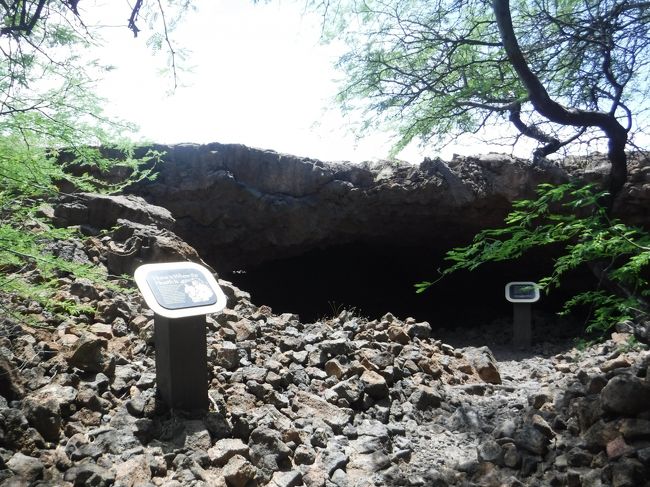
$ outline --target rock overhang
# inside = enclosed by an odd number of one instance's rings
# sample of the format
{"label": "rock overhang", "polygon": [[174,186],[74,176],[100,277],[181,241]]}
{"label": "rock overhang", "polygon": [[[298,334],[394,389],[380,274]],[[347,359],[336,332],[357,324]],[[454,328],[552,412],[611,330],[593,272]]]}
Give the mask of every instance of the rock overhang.
{"label": "rock overhang", "polygon": [[[364,280],[373,288],[381,282],[372,268],[374,255],[382,254],[407,266],[429,269],[428,275],[415,272],[391,280],[400,290],[388,293],[406,296],[400,301],[407,309],[411,304],[412,285],[419,279],[431,279],[443,262],[444,252],[453,247],[469,243],[476,231],[501,225],[514,200],[533,197],[538,184],[565,182],[576,177],[605,184],[607,168],[599,155],[587,163],[578,159],[540,164],[501,154],[491,154],[475,157],[455,157],[450,161],[426,159],[418,165],[381,161],[354,164],[342,162],[331,163],[236,145],[214,143],[205,145],[157,146],[165,154],[163,163],[156,167],[157,178],[131,187],[129,191],[169,210],[175,218],[174,231],[198,250],[203,259],[219,272],[256,295],[255,288],[274,288],[275,293],[258,295],[263,300],[282,293],[299,295],[296,301],[312,307],[305,295],[321,283],[326,290],[335,285],[345,265],[358,268],[359,280],[354,276],[347,280],[349,291],[342,303],[354,307]],[[647,160],[631,156],[630,182],[617,202],[617,208],[626,211],[625,217],[634,223],[649,222],[650,180]],[[552,264],[553,253],[532,256],[523,272],[520,264],[473,274],[470,281],[477,287],[492,286],[495,280],[537,279]],[[309,269],[313,270],[306,280],[302,278]],[[296,312],[297,308],[287,307],[283,311]],[[327,305],[329,296],[323,296],[323,304]],[[376,313],[395,309],[387,307]]]}

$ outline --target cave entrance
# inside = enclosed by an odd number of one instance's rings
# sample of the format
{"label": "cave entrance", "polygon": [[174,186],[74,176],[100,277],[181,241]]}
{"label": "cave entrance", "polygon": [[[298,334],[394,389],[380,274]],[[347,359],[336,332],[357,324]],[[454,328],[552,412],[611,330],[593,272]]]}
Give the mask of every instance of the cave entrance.
{"label": "cave entrance", "polygon": [[[427,321],[436,327],[455,328],[462,326],[480,326],[499,318],[512,317],[512,305],[504,298],[504,287],[509,281],[538,280],[548,271],[552,262],[548,257],[532,255],[515,263],[503,263],[486,265],[471,273],[461,272],[445,278],[423,294],[415,294],[414,283],[426,280],[434,280],[438,274],[436,269],[444,265],[444,251],[422,246],[406,246],[359,242],[335,247],[313,250],[297,257],[267,262],[258,266],[222,276],[251,294],[253,303],[269,305],[275,313],[296,312],[304,323],[338,315],[344,309],[353,309],[359,315],[373,319],[390,312],[401,319],[412,317],[419,321]],[[534,307],[539,310],[554,312],[560,309],[560,300],[544,296]]]}

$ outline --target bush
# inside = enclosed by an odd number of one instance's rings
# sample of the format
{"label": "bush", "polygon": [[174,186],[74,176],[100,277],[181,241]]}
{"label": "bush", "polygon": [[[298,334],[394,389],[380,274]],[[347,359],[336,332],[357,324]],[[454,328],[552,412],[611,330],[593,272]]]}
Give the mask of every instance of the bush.
{"label": "bush", "polygon": [[537,188],[537,198],[533,200],[521,200],[513,203],[513,211],[506,217],[504,228],[482,230],[476,235],[470,245],[453,249],[447,252],[445,259],[451,265],[440,271],[440,277],[435,281],[427,281],[416,284],[416,292],[421,293],[449,274],[464,269],[472,271],[484,263],[517,259],[530,249],[559,244],[563,254],[556,259],[550,274],[539,281],[540,287],[547,293],[560,286],[567,272],[586,265],[591,268],[597,280],[595,288],[587,289],[576,294],[565,303],[562,314],[567,314],[577,306],[588,305],[591,312],[586,332],[603,334],[619,321],[648,317],[648,271],[650,260],[650,234],[642,229],[629,226],[616,219],[611,219],[601,202],[608,196],[606,192],[598,191],[594,185],[579,186],[573,183],[559,185],[543,184]]}

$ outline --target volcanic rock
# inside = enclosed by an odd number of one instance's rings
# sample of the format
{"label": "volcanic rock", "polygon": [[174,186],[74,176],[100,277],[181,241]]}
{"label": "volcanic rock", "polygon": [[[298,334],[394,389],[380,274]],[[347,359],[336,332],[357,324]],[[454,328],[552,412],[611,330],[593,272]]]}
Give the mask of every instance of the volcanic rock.
{"label": "volcanic rock", "polygon": [[[369,242],[378,238],[387,243],[425,242],[433,248],[448,248],[450,242],[465,241],[479,229],[500,225],[513,200],[532,196],[537,185],[543,182],[562,182],[579,175],[586,180],[604,184],[608,173],[607,162],[596,155],[589,161],[568,158],[559,165],[550,163],[539,165],[505,155],[491,154],[478,157],[457,157],[447,162],[437,159],[425,159],[419,166],[385,161],[354,164],[340,162],[330,163],[236,145],[212,143],[205,145],[156,146],[164,153],[165,163],[156,167],[157,178],[131,187],[129,191],[169,210],[176,220],[173,229],[198,250],[203,257],[214,256],[217,270],[225,272],[271,260],[302,254],[310,250],[356,241]],[[629,181],[615,208],[625,208],[625,216],[633,223],[647,223],[650,219],[650,175],[645,169],[648,163],[643,157],[629,156]]]}

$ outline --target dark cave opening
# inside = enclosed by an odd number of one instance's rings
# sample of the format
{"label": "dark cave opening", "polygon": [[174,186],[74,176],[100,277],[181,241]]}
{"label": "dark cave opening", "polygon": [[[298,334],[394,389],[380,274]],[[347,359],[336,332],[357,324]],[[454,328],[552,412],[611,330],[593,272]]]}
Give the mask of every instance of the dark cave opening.
{"label": "dark cave opening", "polygon": [[[289,312],[298,314],[304,323],[338,315],[342,309],[354,309],[358,314],[372,319],[379,318],[389,311],[401,319],[412,317],[419,321],[427,321],[435,326],[453,329],[460,326],[477,327],[497,319],[512,316],[512,304],[505,299],[504,286],[511,281],[536,281],[548,273],[552,265],[552,258],[546,253],[532,253],[516,262],[508,262],[485,265],[470,273],[463,271],[446,277],[423,294],[415,294],[414,283],[426,280],[434,280],[438,274],[437,269],[444,265],[444,251],[434,250],[430,247],[371,244],[361,242],[311,251],[296,257],[268,262],[256,267],[223,275],[224,278],[250,293],[254,303],[268,305],[277,313]],[[567,293],[556,292],[548,296],[543,294],[541,300],[533,305],[536,312],[555,313],[560,310]]]}

